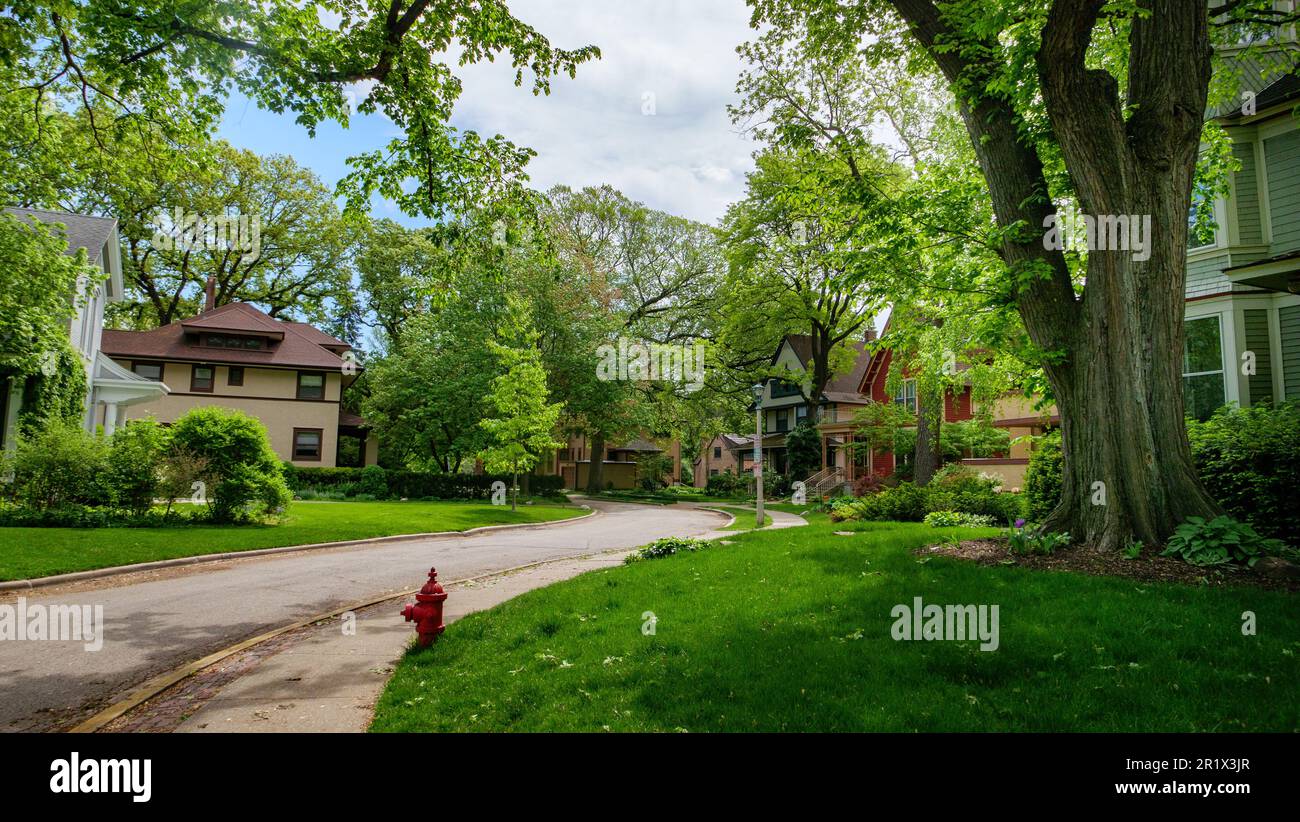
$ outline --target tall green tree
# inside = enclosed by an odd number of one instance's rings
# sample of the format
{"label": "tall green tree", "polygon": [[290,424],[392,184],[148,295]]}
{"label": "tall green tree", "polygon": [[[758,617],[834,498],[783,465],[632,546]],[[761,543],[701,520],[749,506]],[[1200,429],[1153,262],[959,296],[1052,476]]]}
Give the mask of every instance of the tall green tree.
{"label": "tall green tree", "polygon": [[[881,302],[863,282],[871,258],[857,246],[872,230],[867,224],[881,214],[872,214],[859,197],[846,198],[845,186],[851,182],[837,158],[809,149],[797,151],[772,150],[757,155],[755,171],[748,176],[746,197],[727,211],[722,232],[730,264],[723,294],[725,310],[723,341],[735,362],[767,360],[785,335],[798,334],[810,337],[810,364],[796,381],[808,402],[817,404],[832,377],[849,369],[858,355],[854,344],[860,342]],[[864,159],[884,185],[891,185],[888,176],[898,176],[879,155]]]}
{"label": "tall green tree", "polygon": [[[958,109],[985,184],[996,225],[1001,279],[1033,345],[1045,354],[1043,368],[1061,413],[1066,463],[1062,502],[1045,523],[1107,551],[1137,539],[1159,545],[1185,517],[1219,510],[1195,475],[1183,425],[1181,350],[1188,217],[1211,79],[1212,35],[1211,4],[1184,0],[1021,0],[992,4],[967,0],[871,0],[851,6],[820,0],[754,2],[763,48],[791,54],[814,75],[844,65],[862,76],[891,65],[938,77]],[[1146,255],[1114,244],[1075,261],[1043,240],[1058,200],[1075,200],[1084,214],[1152,218]],[[1215,6],[1214,22],[1236,40],[1245,29],[1295,20],[1295,12],[1278,12],[1265,0],[1232,0]],[[774,132],[783,140],[810,139],[837,151],[850,142],[818,116],[808,118],[787,105]],[[845,108],[907,111],[909,103],[867,94]],[[775,44],[799,40],[792,53]]]}
{"label": "tall green tree", "polygon": [[519,491],[518,475],[535,467],[545,452],[563,446],[553,438],[561,410],[561,403],[549,403],[545,369],[542,364],[540,351],[535,347],[536,332],[528,328],[518,306],[513,306],[505,336],[514,337],[514,346],[492,342],[491,347],[501,361],[505,371],[493,380],[492,389],[487,398],[490,416],[479,422],[490,438],[480,455],[487,470],[494,472],[510,472],[513,476],[512,510],[516,510]]}

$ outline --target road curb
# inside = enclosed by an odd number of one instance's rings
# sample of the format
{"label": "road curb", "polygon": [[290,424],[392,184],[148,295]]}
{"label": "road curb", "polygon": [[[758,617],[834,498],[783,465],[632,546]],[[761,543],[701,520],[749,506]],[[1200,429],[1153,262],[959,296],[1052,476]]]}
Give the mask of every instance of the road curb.
{"label": "road curb", "polygon": [[0,593],[15,590],[28,590],[62,584],[140,572],[208,563],[233,559],[267,556],[304,551],[363,546],[422,539],[470,536],[496,530],[516,530],[557,526],[580,521],[600,514],[593,508],[576,517],[546,522],[482,526],[464,531],[450,531],[395,535],[362,539],[217,553],[109,567],[29,579],[0,582]]}
{"label": "road curb", "polygon": [[[235,654],[281,635],[351,611],[356,611],[396,599],[411,597],[419,591],[419,587],[348,605],[294,622],[244,640],[147,680],[127,696],[66,731],[68,733],[94,733],[116,719],[185,679]],[[620,549],[571,555],[543,560],[446,582],[446,586],[460,585],[518,572],[550,564],[620,553],[628,553],[636,549]]]}

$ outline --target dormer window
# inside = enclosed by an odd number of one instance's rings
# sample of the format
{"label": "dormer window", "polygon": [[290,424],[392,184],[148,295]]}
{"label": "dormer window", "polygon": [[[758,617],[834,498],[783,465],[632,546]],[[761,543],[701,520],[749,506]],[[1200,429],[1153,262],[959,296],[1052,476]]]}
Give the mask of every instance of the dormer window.
{"label": "dormer window", "polygon": [[263,338],[254,336],[221,334],[208,334],[204,336],[203,344],[208,347],[247,350],[263,350],[265,341]]}

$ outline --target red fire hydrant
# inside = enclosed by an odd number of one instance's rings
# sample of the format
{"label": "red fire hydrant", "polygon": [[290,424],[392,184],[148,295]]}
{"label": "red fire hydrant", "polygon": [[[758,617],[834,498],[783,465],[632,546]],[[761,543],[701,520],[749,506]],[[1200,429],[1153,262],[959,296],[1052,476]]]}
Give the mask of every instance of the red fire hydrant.
{"label": "red fire hydrant", "polygon": [[406,605],[401,612],[405,620],[415,622],[418,635],[418,646],[424,648],[436,641],[438,637],[445,629],[443,622],[443,604],[448,596],[438,582],[436,568],[431,568],[428,575],[429,580],[416,595],[417,603]]}

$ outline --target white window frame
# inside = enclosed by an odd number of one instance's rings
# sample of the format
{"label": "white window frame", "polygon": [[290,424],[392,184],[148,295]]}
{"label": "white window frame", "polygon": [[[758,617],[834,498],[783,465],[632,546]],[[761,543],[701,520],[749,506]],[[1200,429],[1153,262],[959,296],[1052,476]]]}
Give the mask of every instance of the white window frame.
{"label": "white window frame", "polygon": [[[1223,397],[1220,405],[1233,401],[1230,396],[1229,382],[1227,378],[1226,356],[1228,349],[1225,333],[1225,325],[1222,312],[1197,316],[1189,316],[1184,318],[1184,326],[1189,323],[1213,318],[1215,320],[1219,338],[1220,356],[1219,368],[1215,370],[1182,373],[1183,379],[1217,374],[1221,376],[1223,387]],[[1184,351],[1181,355],[1186,359],[1186,336],[1184,332]]]}

